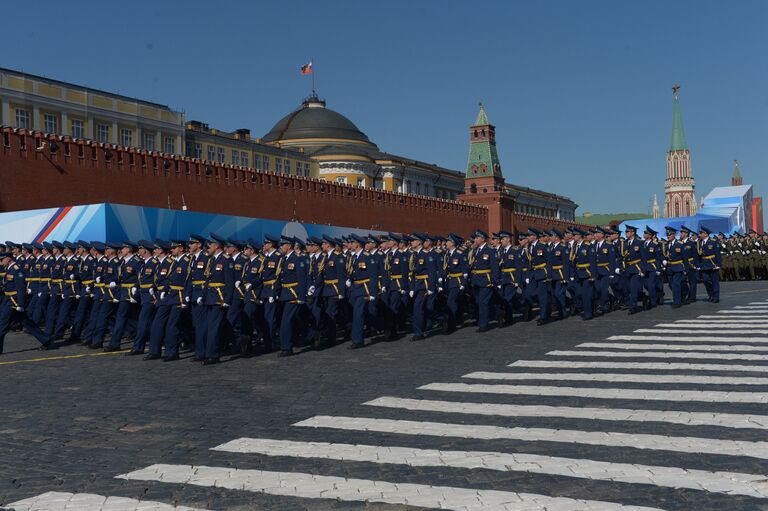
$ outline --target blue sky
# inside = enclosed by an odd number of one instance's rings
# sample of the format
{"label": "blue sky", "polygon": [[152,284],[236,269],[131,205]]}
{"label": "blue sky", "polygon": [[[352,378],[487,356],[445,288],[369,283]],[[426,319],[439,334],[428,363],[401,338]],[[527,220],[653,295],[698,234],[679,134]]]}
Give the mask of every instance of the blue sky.
{"label": "blue sky", "polygon": [[25,1],[4,4],[4,39],[6,47],[0,65],[162,103],[186,111],[186,116],[223,129],[250,128],[255,135],[264,135],[277,120],[297,106],[310,89],[309,78],[300,76],[297,68],[314,57],[318,91],[332,108],[352,119],[383,150],[464,171],[468,152],[468,126],[475,119],[480,98],[495,126],[503,171],[508,181],[570,196],[580,204],[580,212],[646,211],[655,192],[662,201],[666,151],[670,141],[673,83],[681,83],[681,106],[699,197],[718,185],[729,185],[733,159],[738,157],[746,183],[755,184],[757,196],[768,190],[768,61],[764,56],[768,43],[768,2],[664,1],[622,2],[611,1],[471,2],[431,1],[241,2],[237,1],[133,2],[120,6],[102,2],[40,2],[33,13]]}

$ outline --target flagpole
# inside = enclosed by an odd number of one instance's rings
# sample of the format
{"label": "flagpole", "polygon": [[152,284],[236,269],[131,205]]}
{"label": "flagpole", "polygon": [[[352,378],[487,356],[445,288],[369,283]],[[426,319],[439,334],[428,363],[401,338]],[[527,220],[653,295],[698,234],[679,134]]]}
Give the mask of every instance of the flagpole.
{"label": "flagpole", "polygon": [[315,79],[314,62],[314,58],[311,58],[310,63],[311,61],[312,66],[311,70],[312,80],[312,95],[316,95],[315,88]]}

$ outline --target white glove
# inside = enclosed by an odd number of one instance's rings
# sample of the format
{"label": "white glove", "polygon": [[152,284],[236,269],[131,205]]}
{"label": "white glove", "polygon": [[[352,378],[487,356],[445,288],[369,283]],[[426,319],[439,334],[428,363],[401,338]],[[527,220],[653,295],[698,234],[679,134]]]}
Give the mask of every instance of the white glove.
{"label": "white glove", "polygon": [[239,280],[235,282],[234,285],[235,288],[239,288],[241,284],[241,280],[240,282]]}
{"label": "white glove", "polygon": [[75,279],[75,275],[74,274],[70,274],[69,278],[70,280],[74,280]]}
{"label": "white glove", "polygon": [[138,290],[136,286],[133,286],[131,289],[131,295],[134,296],[137,294]]}
{"label": "white glove", "polygon": [[437,279],[438,283],[442,283],[443,282],[443,278],[441,277],[440,277]]}
{"label": "white glove", "polygon": [[275,300],[274,297],[270,296],[268,299],[269,304],[270,303],[274,303]]}
{"label": "white glove", "polygon": [[337,297],[339,300],[343,299],[343,296],[341,295],[337,295]]}
{"label": "white glove", "polygon": [[154,299],[155,295],[155,289],[151,287],[149,289],[149,293]]}
{"label": "white glove", "polygon": [[222,303],[221,306],[223,308],[229,308],[230,305],[227,303]]}
{"label": "white glove", "polygon": [[414,296],[414,291],[412,290],[410,291],[409,292],[409,297],[413,298]]}
{"label": "white glove", "polygon": [[463,275],[464,278],[467,278],[468,276],[467,272],[466,274],[465,272]]}
{"label": "white glove", "polygon": [[37,296],[40,297],[42,296],[42,292],[38,292]]}
{"label": "white glove", "polygon": [[662,263],[663,266],[667,266],[668,263],[667,260],[663,260]]}
{"label": "white glove", "polygon": [[352,283],[350,279],[347,279],[345,283],[347,288],[351,287]]}
{"label": "white glove", "polygon": [[88,294],[89,294],[91,290],[90,286],[86,286],[85,288],[85,292]]}
{"label": "white glove", "polygon": [[16,307],[15,309],[16,311],[21,313],[24,312],[24,308],[22,307]]}
{"label": "white glove", "polygon": [[203,305],[203,297],[198,297],[196,301],[197,305]]}
{"label": "white glove", "polygon": [[614,270],[615,274],[620,275],[621,271],[620,268],[617,268]]}
{"label": "white glove", "polygon": [[438,287],[437,292],[442,292],[443,290],[443,288],[442,287]]}
{"label": "white glove", "polygon": [[314,285],[313,285],[309,287],[308,292],[308,296],[312,296],[316,290]]}
{"label": "white glove", "polygon": [[400,294],[403,295],[407,292],[404,290],[400,290]]}
{"label": "white glove", "polygon": [[387,289],[385,286],[382,286],[380,292],[382,293],[386,293]]}
{"label": "white glove", "polygon": [[497,285],[497,287],[500,291],[502,289],[502,285]]}
{"label": "white glove", "polygon": [[102,280],[101,276],[97,276],[95,279],[96,284],[97,283],[101,283],[102,281]]}
{"label": "white glove", "polygon": [[572,282],[575,280],[574,277],[571,277],[568,279]]}
{"label": "white glove", "polygon": [[250,290],[252,286],[252,284],[250,283],[246,283],[245,286],[246,291]]}
{"label": "white glove", "polygon": [[119,299],[114,299],[110,301],[113,303],[119,303]]}
{"label": "white glove", "polygon": [[79,299],[82,297],[79,295],[75,295],[76,300],[77,299]]}
{"label": "white glove", "polygon": [[165,292],[161,292],[160,294],[160,298],[161,302],[165,298],[166,294]]}
{"label": "white glove", "polygon": [[661,272],[659,271],[657,271],[655,272],[657,276],[661,276]]}
{"label": "white glove", "polygon": [[27,294],[32,294],[32,290],[29,288],[27,288],[26,291]]}
{"label": "white glove", "polygon": [[525,280],[526,284],[530,284],[530,278],[526,278]]}
{"label": "white glove", "polygon": [[109,283],[109,288],[111,289],[115,288],[117,284],[115,284],[117,283],[113,281]]}
{"label": "white glove", "polygon": [[376,297],[374,296],[368,296],[367,299],[369,301],[375,301],[376,299]]}
{"label": "white glove", "polygon": [[301,300],[297,300],[296,303],[297,304],[304,304],[305,302]]}
{"label": "white glove", "polygon": [[129,303],[135,304],[138,303],[133,297],[130,297],[129,299]]}
{"label": "white glove", "polygon": [[184,299],[184,300],[186,303],[190,303],[191,299],[189,296],[186,296]]}
{"label": "white glove", "polygon": [[186,304],[182,304],[180,307],[182,308],[180,309],[186,309],[190,306]]}
{"label": "white glove", "polygon": [[461,291],[462,291],[466,288],[462,285],[461,284],[459,288],[460,290]]}

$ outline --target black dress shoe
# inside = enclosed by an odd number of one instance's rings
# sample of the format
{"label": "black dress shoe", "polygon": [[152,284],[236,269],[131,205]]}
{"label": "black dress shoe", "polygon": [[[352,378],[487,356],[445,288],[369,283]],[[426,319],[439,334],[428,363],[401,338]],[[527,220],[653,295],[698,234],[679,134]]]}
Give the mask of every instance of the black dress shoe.
{"label": "black dress shoe", "polygon": [[100,343],[96,343],[98,344],[91,344],[87,346],[91,349],[99,349],[103,348],[103,345]]}
{"label": "black dress shoe", "polygon": [[414,342],[422,340],[425,338],[423,335],[413,335],[410,340],[412,342]]}
{"label": "black dress shoe", "polygon": [[360,343],[361,344],[353,343],[347,347],[349,350],[353,350],[363,348],[364,344]]}
{"label": "black dress shoe", "polygon": [[207,358],[201,363],[204,365],[212,365],[220,363],[220,359],[218,358]]}
{"label": "black dress shoe", "polygon": [[547,324],[549,320],[538,318],[536,321],[537,326],[542,326]]}
{"label": "black dress shoe", "polygon": [[88,341],[82,341],[77,344],[80,346],[86,346],[86,347],[90,345],[90,342]]}
{"label": "black dress shoe", "polygon": [[134,356],[143,355],[143,351],[138,351],[132,350],[126,353],[125,352],[125,356]]}
{"label": "black dress shoe", "polygon": [[108,346],[102,350],[106,353],[116,352],[121,350],[121,348],[119,347]]}
{"label": "black dress shoe", "polygon": [[180,356],[177,354],[175,355],[163,357],[163,362],[169,362],[176,361],[180,360]]}
{"label": "black dress shoe", "polygon": [[673,304],[672,303],[671,308],[676,309],[680,308],[683,306],[680,304]]}
{"label": "black dress shoe", "polygon": [[41,344],[41,347],[40,345],[39,350],[43,351],[50,350],[51,348],[51,342],[47,342],[49,343]]}
{"label": "black dress shoe", "polygon": [[281,350],[278,354],[278,358],[293,356],[294,354],[293,350],[291,349],[287,350]]}
{"label": "black dress shoe", "polygon": [[146,361],[153,360],[157,360],[161,358],[161,356],[156,354],[148,354],[142,359]]}
{"label": "black dress shoe", "polygon": [[205,360],[205,358],[203,357],[197,357],[197,356],[192,359],[192,362],[204,362]]}
{"label": "black dress shoe", "polygon": [[642,311],[643,309],[640,307],[632,307],[634,308],[630,308],[628,313],[631,315],[635,314]]}
{"label": "black dress shoe", "polygon": [[481,327],[477,329],[477,333],[483,333],[487,332],[490,328],[487,326],[483,327]]}
{"label": "black dress shoe", "polygon": [[721,301],[718,299],[712,299],[712,303],[718,303]]}

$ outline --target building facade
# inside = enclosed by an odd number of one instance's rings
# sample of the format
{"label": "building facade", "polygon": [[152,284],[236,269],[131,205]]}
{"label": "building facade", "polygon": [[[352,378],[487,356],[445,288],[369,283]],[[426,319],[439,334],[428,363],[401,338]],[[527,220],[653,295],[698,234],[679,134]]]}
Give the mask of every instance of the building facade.
{"label": "building facade", "polygon": [[686,142],[680,110],[678,96],[679,86],[673,86],[674,103],[672,133],[670,147],[667,153],[667,169],[665,183],[665,196],[664,217],[694,216],[698,209],[695,194],[695,185],[691,167],[691,156]]}

